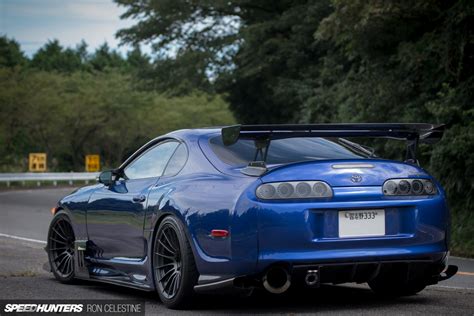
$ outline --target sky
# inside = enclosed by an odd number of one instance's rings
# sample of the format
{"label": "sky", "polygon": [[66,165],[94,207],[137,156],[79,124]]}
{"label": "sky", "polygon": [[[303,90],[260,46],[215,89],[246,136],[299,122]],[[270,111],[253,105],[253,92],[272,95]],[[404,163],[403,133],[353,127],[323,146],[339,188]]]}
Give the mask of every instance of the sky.
{"label": "sky", "polygon": [[125,46],[119,47],[119,41],[115,38],[115,34],[119,29],[135,24],[130,20],[121,20],[120,15],[126,10],[122,7],[118,7],[112,0],[0,0],[0,35],[5,35],[19,42],[23,51],[30,57],[49,40],[58,39],[63,46],[70,47],[75,47],[81,40],[85,40],[91,51],[106,42],[112,47],[124,52],[130,48]]}

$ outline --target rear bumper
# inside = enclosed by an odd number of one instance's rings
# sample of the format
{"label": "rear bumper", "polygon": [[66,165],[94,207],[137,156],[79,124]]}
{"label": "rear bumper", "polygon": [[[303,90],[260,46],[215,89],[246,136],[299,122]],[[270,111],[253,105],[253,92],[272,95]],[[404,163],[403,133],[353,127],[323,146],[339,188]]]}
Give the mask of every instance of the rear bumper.
{"label": "rear bumper", "polygon": [[[440,281],[448,279],[454,275],[457,271],[457,267],[451,265],[446,270],[447,253],[442,253],[435,256],[441,255],[441,259],[433,260],[425,258],[415,258],[403,260],[392,260],[348,262],[324,262],[288,265],[285,266],[291,276],[291,283],[296,284],[303,285],[305,277],[309,271],[317,271],[319,278],[318,284],[325,283],[335,284],[355,282],[356,283],[363,283],[371,281],[378,276],[381,271],[392,269],[399,272],[403,270],[403,275],[408,279],[423,279],[427,285],[435,284]],[[257,274],[241,276],[226,279],[213,282],[201,283],[194,287],[195,291],[201,293],[246,293],[252,288],[261,286],[262,277],[265,271],[263,271]],[[445,269],[445,275],[441,274]]]}
{"label": "rear bumper", "polygon": [[447,254],[446,247],[442,244],[434,244],[434,245],[388,248],[375,247],[367,248],[356,248],[337,250],[325,250],[310,252],[287,252],[262,254],[258,264],[260,270],[264,270],[271,265],[279,263],[284,263],[293,266],[307,265],[315,263],[320,264],[353,264],[367,262],[429,262],[433,263],[443,261]]}

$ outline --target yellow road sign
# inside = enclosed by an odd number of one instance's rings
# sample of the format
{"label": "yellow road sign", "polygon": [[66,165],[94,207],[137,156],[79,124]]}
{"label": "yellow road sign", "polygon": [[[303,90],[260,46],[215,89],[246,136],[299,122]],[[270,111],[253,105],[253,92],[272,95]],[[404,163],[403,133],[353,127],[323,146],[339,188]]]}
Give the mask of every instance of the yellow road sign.
{"label": "yellow road sign", "polygon": [[47,165],[47,154],[45,153],[30,153],[29,156],[29,171],[32,172],[42,172],[46,171]]}
{"label": "yellow road sign", "polygon": [[100,169],[100,156],[98,155],[86,155],[85,159],[85,163],[86,171],[89,172],[98,172]]}

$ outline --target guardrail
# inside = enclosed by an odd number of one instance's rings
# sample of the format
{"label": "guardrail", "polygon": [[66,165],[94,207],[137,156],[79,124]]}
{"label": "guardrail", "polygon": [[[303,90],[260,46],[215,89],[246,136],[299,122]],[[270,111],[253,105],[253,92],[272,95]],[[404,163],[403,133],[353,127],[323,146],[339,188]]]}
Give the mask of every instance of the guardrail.
{"label": "guardrail", "polygon": [[99,174],[98,172],[65,172],[43,173],[33,173],[29,172],[27,173],[0,173],[0,182],[5,182],[8,188],[12,182],[20,182],[24,185],[27,181],[30,182],[37,182],[37,186],[41,186],[41,182],[52,182],[56,186],[58,181],[68,181],[71,186],[74,181],[84,181],[87,183],[92,180],[96,180]]}

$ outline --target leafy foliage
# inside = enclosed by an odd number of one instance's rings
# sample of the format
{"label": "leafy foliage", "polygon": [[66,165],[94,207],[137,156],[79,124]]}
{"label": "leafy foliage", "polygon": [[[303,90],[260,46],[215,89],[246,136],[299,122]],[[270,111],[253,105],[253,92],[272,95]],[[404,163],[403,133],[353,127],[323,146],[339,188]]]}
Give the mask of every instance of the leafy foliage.
{"label": "leafy foliage", "polygon": [[[418,2],[404,1],[398,2],[358,1],[334,0],[335,11],[319,24],[316,34],[316,40],[326,42],[331,45],[330,52],[325,62],[332,67],[347,69],[338,76],[338,81],[329,81],[324,90],[331,91],[329,100],[338,100],[332,107],[332,120],[353,121],[390,121],[447,123],[449,127],[442,142],[432,147],[421,147],[421,155],[423,163],[443,184],[455,213],[455,225],[461,224],[460,218],[470,221],[459,227],[453,226],[453,245],[459,253],[474,255],[474,248],[466,240],[474,240],[473,229],[468,227],[474,223],[470,212],[474,211],[474,155],[474,75],[474,4],[467,1],[430,1]],[[304,119],[310,121],[318,118],[318,105],[307,104]],[[388,157],[394,154],[387,146],[384,151]]]}
{"label": "leafy foliage", "polygon": [[241,122],[254,123],[295,121],[301,105],[311,92],[314,80],[312,76],[319,66],[317,62],[324,52],[313,39],[313,34],[318,23],[330,13],[329,2],[325,0],[316,2],[306,0],[290,1],[248,0],[226,1],[183,1],[157,0],[144,2],[139,0],[115,0],[127,8],[124,18],[134,18],[139,21],[136,25],[119,31],[117,35],[127,42],[136,44],[145,42],[153,44],[159,57],[156,63],[156,73],[172,68],[177,77],[169,76],[170,80],[159,80],[166,85],[154,86],[162,91],[179,95],[195,88],[206,91],[217,91],[225,94],[234,113]]}
{"label": "leafy foliage", "polygon": [[[465,0],[389,1],[368,0],[294,1],[245,0],[227,1],[115,0],[127,9],[124,17],[137,19],[137,24],[118,33],[124,42],[138,43],[151,42],[163,61],[179,68],[180,74],[199,69],[212,69],[212,88],[224,94],[239,121],[246,123],[333,122],[419,122],[446,123],[449,127],[441,143],[434,146],[421,146],[420,151],[421,163],[443,183],[455,214],[453,234],[453,245],[459,253],[474,255],[474,246],[464,241],[474,239],[473,231],[474,191],[474,76],[474,2]],[[376,142],[378,152],[384,157],[400,157],[403,146]],[[194,63],[186,63],[184,56],[196,53]],[[157,88],[170,91],[180,86],[170,81],[170,86]]]}
{"label": "leafy foliage", "polygon": [[0,47],[6,47],[5,62],[0,68],[0,171],[26,171],[28,152],[47,152],[49,159],[48,168],[53,171],[84,170],[84,158],[86,154],[97,153],[101,155],[103,164],[107,167],[116,167],[129,155],[149,139],[176,129],[204,126],[233,124],[234,120],[226,102],[219,96],[191,90],[184,96],[172,97],[157,92],[147,86],[149,78],[143,77],[152,67],[150,59],[137,48],[129,52],[125,58],[104,44],[91,55],[87,54],[86,44],[82,43],[76,49],[64,48],[56,41],[49,42],[34,55],[31,61],[25,58],[14,41],[0,37]]}
{"label": "leafy foliage", "polygon": [[0,67],[11,67],[20,66],[26,64],[27,60],[20,48],[19,44],[15,40],[9,39],[4,36],[0,36]]}

